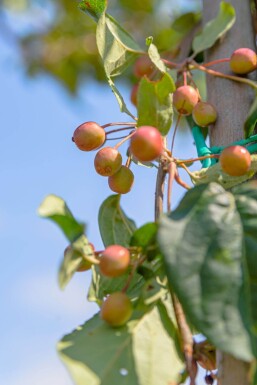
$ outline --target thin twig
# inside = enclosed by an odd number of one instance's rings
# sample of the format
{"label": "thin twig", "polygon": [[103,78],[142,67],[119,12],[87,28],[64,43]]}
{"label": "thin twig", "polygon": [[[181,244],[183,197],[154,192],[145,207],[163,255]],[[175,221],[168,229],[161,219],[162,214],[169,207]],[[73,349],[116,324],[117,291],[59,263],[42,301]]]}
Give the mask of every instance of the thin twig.
{"label": "thin twig", "polygon": [[176,319],[181,338],[183,352],[185,357],[186,363],[186,367],[189,374],[190,380],[190,385],[195,385],[195,379],[196,373],[193,361],[193,346],[194,342],[193,340],[193,336],[189,327],[187,323],[183,309],[180,303],[175,295],[171,289],[170,291]]}
{"label": "thin twig", "polygon": [[214,76],[227,79],[230,80],[246,84],[256,89],[257,89],[257,83],[249,79],[241,77],[230,75],[225,74],[220,72],[205,68],[203,65],[199,65],[199,64],[195,62],[191,62],[194,64],[190,65],[190,70],[192,70],[197,69]]}

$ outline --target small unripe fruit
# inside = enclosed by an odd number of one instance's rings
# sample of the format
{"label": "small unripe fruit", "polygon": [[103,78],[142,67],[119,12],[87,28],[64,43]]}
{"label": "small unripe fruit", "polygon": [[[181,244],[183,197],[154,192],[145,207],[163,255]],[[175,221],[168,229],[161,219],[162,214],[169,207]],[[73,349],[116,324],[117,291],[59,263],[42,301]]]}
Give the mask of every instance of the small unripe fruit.
{"label": "small unripe fruit", "polygon": [[130,99],[133,105],[136,106],[137,106],[137,99],[139,84],[134,84],[136,85],[133,85],[131,92]]}
{"label": "small unripe fruit", "polygon": [[130,261],[130,255],[129,250],[119,245],[111,245],[106,248],[102,254],[99,265],[100,271],[102,274],[108,277],[117,277],[125,273],[128,268]]}
{"label": "small unripe fruit", "polygon": [[150,59],[147,55],[145,55],[140,57],[136,60],[136,61],[134,65],[134,75],[138,78],[140,78],[144,76],[145,75],[149,77],[153,72],[154,70],[154,66]]}
{"label": "small unripe fruit", "polygon": [[95,122],[86,122],[77,127],[74,132],[73,137],[72,139],[80,150],[85,151],[90,151],[98,148],[104,144],[105,140],[105,133],[104,129]]}
{"label": "small unripe fruit", "polygon": [[97,152],[96,157],[95,155],[94,165],[97,172],[99,174],[103,176],[110,176],[114,174],[121,168],[122,164],[122,157],[120,153],[115,148],[109,147],[105,147]]}
{"label": "small unripe fruit", "polygon": [[[77,272],[83,272],[88,270],[91,269],[92,265],[92,262],[88,261],[88,260],[83,258],[83,259],[79,266],[77,270]],[[91,243],[88,244],[91,246],[92,250],[92,255],[94,254],[95,248],[93,244]]]}
{"label": "small unripe fruit", "polygon": [[159,131],[155,127],[149,126],[141,126],[136,130],[135,134],[131,137],[130,149],[133,155],[140,161],[151,161],[159,157],[163,150],[163,142],[162,137]]}
{"label": "small unripe fruit", "polygon": [[250,73],[251,72],[256,69],[257,65],[257,57],[256,53],[252,50],[248,48],[239,48],[232,53],[230,60],[230,67],[233,72],[237,74],[241,74],[241,75]]}
{"label": "small unripe fruit", "polygon": [[108,178],[108,183],[111,190],[119,194],[124,194],[128,193],[131,189],[134,181],[134,175],[132,171],[127,167],[122,165],[118,172]]}
{"label": "small unripe fruit", "polygon": [[214,107],[210,103],[202,102],[198,102],[193,109],[192,114],[192,116],[196,124],[202,127],[206,127],[214,123],[217,119],[217,113]]}
{"label": "small unripe fruit", "polygon": [[222,170],[226,173],[231,176],[241,176],[245,174],[249,171],[251,164],[251,156],[247,149],[241,146],[237,145],[233,146],[231,146],[226,148],[222,151],[219,159]]}
{"label": "small unripe fruit", "polygon": [[198,102],[199,98],[198,92],[192,87],[188,85],[185,85],[180,87],[174,92],[173,97],[173,104],[178,113],[182,115],[189,115],[191,114],[194,107]]}
{"label": "small unripe fruit", "polygon": [[116,292],[109,295],[102,305],[100,315],[102,319],[110,325],[114,327],[118,327],[124,325],[130,318],[132,314],[133,309],[132,304],[129,298],[125,293],[120,292]]}

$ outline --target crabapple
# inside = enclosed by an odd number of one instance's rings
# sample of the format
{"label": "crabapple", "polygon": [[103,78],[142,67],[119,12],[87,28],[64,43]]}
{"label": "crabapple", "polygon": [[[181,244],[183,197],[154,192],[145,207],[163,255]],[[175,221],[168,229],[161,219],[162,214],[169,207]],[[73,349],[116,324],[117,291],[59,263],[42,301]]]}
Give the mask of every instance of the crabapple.
{"label": "crabapple", "polygon": [[245,174],[249,171],[251,164],[251,156],[249,152],[246,148],[243,147],[238,145],[233,145],[235,146],[231,146],[227,147],[222,151],[219,159],[222,170],[227,174],[231,176],[241,176]]}
{"label": "crabapple", "polygon": [[110,294],[107,298],[103,303],[101,307],[100,315],[102,319],[110,325],[114,327],[118,327],[124,325],[130,318],[132,314],[132,304],[129,298],[125,293],[121,292],[115,292]]}
{"label": "crabapple", "polygon": [[178,113],[182,115],[189,115],[191,114],[194,107],[198,102],[199,98],[199,94],[194,87],[187,85],[183,85],[185,86],[178,87],[176,91],[174,92],[173,97],[173,104]]}
{"label": "crabapple", "polygon": [[232,53],[230,60],[230,67],[233,72],[237,74],[241,74],[241,75],[250,73],[251,72],[256,69],[257,65],[257,57],[256,53],[252,50],[248,48],[239,48]]}
{"label": "crabapple", "polygon": [[103,176],[110,176],[114,174],[121,168],[122,164],[122,157],[120,153],[115,148],[109,147],[105,147],[98,151],[95,157],[94,164],[97,173]]}
{"label": "crabapple", "polygon": [[106,248],[103,252],[101,256],[99,266],[100,272],[104,275],[108,277],[116,277],[121,275],[124,274],[128,267],[130,262],[130,255],[129,250],[119,245],[111,245]]}
{"label": "crabapple", "polygon": [[206,127],[215,122],[217,118],[217,112],[213,106],[212,104],[205,102],[199,101],[194,107],[192,113],[193,120],[194,120],[196,124],[202,127]]}
{"label": "crabapple", "polygon": [[119,194],[124,194],[128,193],[131,189],[134,181],[134,175],[132,171],[127,167],[125,166],[121,166],[121,168],[113,175],[108,178],[108,183],[111,190]]}
{"label": "crabapple", "polygon": [[72,139],[80,150],[85,151],[90,151],[98,148],[98,147],[102,146],[105,141],[105,132],[103,128],[95,122],[90,121],[84,123],[77,127],[75,131],[74,132],[73,137]]}
{"label": "crabapple", "polygon": [[133,155],[140,161],[151,161],[155,159],[160,156],[163,150],[163,142],[162,137],[159,131],[155,127],[149,126],[141,126],[136,130],[135,134],[131,137],[130,149]]}
{"label": "crabapple", "polygon": [[134,65],[134,75],[138,78],[140,78],[144,76],[145,75],[149,77],[153,72],[154,68],[154,66],[150,59],[147,55],[142,55],[144,56],[140,56],[136,61]]}
{"label": "crabapple", "polygon": [[[90,269],[92,265],[92,262],[91,262],[86,259],[84,257],[80,264],[78,268],[77,267],[77,272],[82,272],[86,271]],[[94,254],[95,248],[93,244],[91,243],[88,244],[91,246],[92,251],[92,255]]]}

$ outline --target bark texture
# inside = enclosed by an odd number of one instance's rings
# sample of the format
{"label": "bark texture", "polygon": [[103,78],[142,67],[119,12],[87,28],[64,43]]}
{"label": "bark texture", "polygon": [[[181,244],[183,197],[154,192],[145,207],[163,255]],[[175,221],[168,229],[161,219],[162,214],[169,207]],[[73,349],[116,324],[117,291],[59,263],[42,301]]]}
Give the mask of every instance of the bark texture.
{"label": "bark texture", "polygon": [[[244,135],[243,126],[254,96],[252,89],[249,86],[224,79],[217,78],[207,75],[207,89],[208,101],[214,104],[217,109],[219,116],[216,124],[212,129],[210,133],[210,139],[211,145],[225,145],[237,140],[242,139]],[[212,61],[221,58],[230,57],[233,51],[238,48],[247,47],[256,51],[250,7],[250,0],[226,0],[233,5],[236,11],[236,23],[221,41],[206,53],[205,61]],[[248,377],[249,365],[244,362],[239,361],[228,355],[218,352],[217,358],[219,373],[218,385],[249,385]],[[221,0],[203,0],[203,4],[204,24],[217,15]],[[229,63],[223,63],[215,65],[214,69],[225,73],[230,74]],[[249,76],[254,79],[256,74],[254,73]]]}

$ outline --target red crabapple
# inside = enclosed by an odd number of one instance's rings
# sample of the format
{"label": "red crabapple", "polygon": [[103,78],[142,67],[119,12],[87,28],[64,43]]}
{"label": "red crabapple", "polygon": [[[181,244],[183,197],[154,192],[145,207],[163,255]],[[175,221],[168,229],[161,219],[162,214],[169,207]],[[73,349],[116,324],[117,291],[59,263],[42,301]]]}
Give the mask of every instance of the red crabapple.
{"label": "red crabapple", "polygon": [[128,193],[131,189],[134,181],[134,175],[132,171],[127,167],[122,165],[118,172],[108,178],[108,183],[111,190],[119,194],[124,194]]}
{"label": "red crabapple", "polygon": [[213,105],[209,103],[201,101],[197,103],[193,109],[192,114],[193,119],[197,125],[201,126],[202,127],[206,127],[214,123],[217,119],[217,112]]}
{"label": "red crabapple", "polygon": [[104,275],[108,277],[117,277],[125,273],[128,268],[130,261],[130,255],[129,250],[119,245],[111,245],[106,248],[102,253],[99,264],[100,272]]}
{"label": "red crabapple", "polygon": [[117,327],[124,325],[130,318],[132,314],[132,304],[129,298],[125,293],[121,292],[115,292],[110,294],[107,298],[103,303],[101,307],[100,315],[102,319],[110,325],[110,326]]}
{"label": "red crabapple", "polygon": [[163,150],[163,142],[162,137],[159,131],[155,127],[149,126],[141,126],[136,130],[135,134],[131,137],[130,149],[133,155],[140,161],[151,161],[159,157]]}
{"label": "red crabapple", "polygon": [[251,72],[256,69],[257,65],[257,57],[256,53],[252,50],[248,48],[239,48],[232,53],[230,60],[230,67],[233,72],[237,74],[241,74],[241,75],[250,73]]}
{"label": "red crabapple", "polygon": [[85,151],[89,151],[94,150],[102,146],[105,141],[105,132],[103,128],[95,122],[89,121],[91,122],[86,122],[77,127],[75,131],[74,132],[73,137],[72,139],[80,150]]}
{"label": "red crabapple", "polygon": [[189,115],[191,114],[194,107],[198,102],[199,98],[198,92],[193,87],[188,85],[185,85],[180,87],[174,92],[173,97],[173,104],[178,113],[182,115]]}
{"label": "red crabapple", "polygon": [[231,176],[241,176],[245,174],[249,171],[251,164],[251,156],[247,149],[243,147],[238,145],[233,145],[235,146],[230,146],[226,148],[222,151],[219,159],[222,170],[227,174]]}
{"label": "red crabapple", "polygon": [[114,174],[121,168],[122,164],[122,157],[120,153],[115,148],[109,147],[105,147],[98,151],[95,157],[94,164],[97,173],[103,176],[110,176]]}

